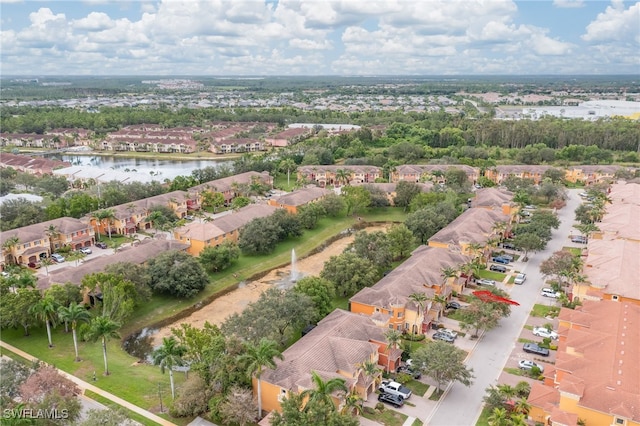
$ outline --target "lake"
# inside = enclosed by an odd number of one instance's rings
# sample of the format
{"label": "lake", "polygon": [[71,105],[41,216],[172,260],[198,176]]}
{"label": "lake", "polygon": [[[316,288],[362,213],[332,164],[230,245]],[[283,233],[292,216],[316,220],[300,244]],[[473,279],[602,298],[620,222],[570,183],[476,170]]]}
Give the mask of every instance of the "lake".
{"label": "lake", "polygon": [[152,174],[158,176],[159,180],[172,179],[180,175],[187,176],[191,175],[192,170],[210,167],[219,167],[223,165],[232,166],[234,161],[226,160],[213,160],[209,159],[193,160],[181,160],[138,158],[123,157],[119,155],[117,157],[107,156],[84,155],[70,154],[48,154],[45,158],[56,159],[69,162],[75,166],[89,166],[101,169],[105,169],[143,173],[147,175]]}

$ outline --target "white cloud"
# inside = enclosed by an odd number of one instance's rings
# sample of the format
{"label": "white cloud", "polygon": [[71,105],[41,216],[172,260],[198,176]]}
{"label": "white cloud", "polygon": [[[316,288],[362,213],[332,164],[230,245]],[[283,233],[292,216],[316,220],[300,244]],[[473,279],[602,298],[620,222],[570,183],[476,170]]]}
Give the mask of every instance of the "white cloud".
{"label": "white cloud", "polygon": [[557,8],[581,8],[585,6],[584,0],[554,0],[553,2],[553,6]]}
{"label": "white cloud", "polygon": [[591,22],[586,28],[586,33],[582,35],[582,39],[591,43],[630,40],[635,40],[635,44],[640,43],[639,21],[640,19],[640,2],[633,4],[627,9],[624,8],[624,4],[620,1],[612,1],[612,5],[607,7],[606,11],[597,15],[596,20]]}
{"label": "white cloud", "polygon": [[327,50],[332,48],[332,44],[327,40],[318,41],[306,39],[293,39],[289,41],[289,45],[294,48],[306,50]]}
{"label": "white cloud", "polygon": [[106,13],[96,12],[91,12],[87,17],[72,22],[72,26],[77,29],[81,30],[94,31],[99,31],[111,28],[115,25],[111,19]]}

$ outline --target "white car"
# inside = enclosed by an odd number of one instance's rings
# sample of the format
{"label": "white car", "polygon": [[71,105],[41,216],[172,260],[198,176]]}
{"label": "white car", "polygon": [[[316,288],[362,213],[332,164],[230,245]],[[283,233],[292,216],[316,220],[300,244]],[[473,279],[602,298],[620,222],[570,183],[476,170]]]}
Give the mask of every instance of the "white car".
{"label": "white car", "polygon": [[561,294],[560,292],[556,292],[556,291],[550,288],[542,288],[541,293],[542,296],[546,297],[555,298],[559,298]]}
{"label": "white car", "polygon": [[545,338],[550,338],[556,340],[558,339],[558,335],[557,332],[548,329],[544,327],[534,327],[533,332],[534,335]]}
{"label": "white car", "polygon": [[476,281],[478,285],[486,285],[495,286],[496,284],[494,280],[486,279],[480,279]]}
{"label": "white car", "polygon": [[65,258],[61,255],[56,253],[52,253],[54,254],[51,254],[51,259],[52,259],[57,263],[61,263],[65,262]]}
{"label": "white car", "polygon": [[523,370],[530,370],[534,367],[535,367],[539,368],[541,373],[544,372],[544,366],[542,365],[529,360],[522,360],[520,361],[519,362],[519,368]]}
{"label": "white car", "polygon": [[83,247],[79,249],[80,252],[87,255],[92,253],[92,250],[88,247]]}
{"label": "white car", "polygon": [[519,285],[523,284],[526,279],[526,274],[522,273],[518,273],[520,274],[517,274],[514,280],[514,283],[518,285]]}

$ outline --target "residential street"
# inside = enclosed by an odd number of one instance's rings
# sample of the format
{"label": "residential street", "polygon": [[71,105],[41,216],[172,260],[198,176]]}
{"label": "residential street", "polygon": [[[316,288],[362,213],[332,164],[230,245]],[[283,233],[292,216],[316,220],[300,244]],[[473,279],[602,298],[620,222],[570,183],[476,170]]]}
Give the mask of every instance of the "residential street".
{"label": "residential street", "polygon": [[553,237],[544,251],[530,255],[528,263],[514,262],[514,268],[527,274],[527,281],[522,285],[512,285],[511,298],[521,304],[512,308],[511,316],[502,320],[499,327],[486,333],[482,336],[467,360],[467,365],[473,368],[475,377],[474,383],[469,388],[457,382],[449,386],[441,400],[425,421],[428,426],[466,426],[475,424],[481,413],[486,388],[496,383],[515,345],[520,345],[517,340],[532,308],[535,303],[554,304],[555,300],[540,296],[540,290],[543,286],[543,278],[539,271],[539,264],[553,253],[565,246],[578,246],[568,239],[569,235],[578,233],[573,227],[576,208],[580,205],[579,190],[567,190],[568,197],[567,205],[557,213],[561,223],[559,229],[553,231]]}

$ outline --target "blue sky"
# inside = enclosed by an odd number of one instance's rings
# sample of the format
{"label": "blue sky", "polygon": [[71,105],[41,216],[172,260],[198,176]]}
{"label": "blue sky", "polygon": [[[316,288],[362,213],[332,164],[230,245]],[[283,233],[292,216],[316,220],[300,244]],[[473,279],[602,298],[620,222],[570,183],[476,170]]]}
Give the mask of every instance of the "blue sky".
{"label": "blue sky", "polygon": [[427,75],[640,74],[640,2],[571,0],[528,1],[494,0],[204,0],[116,1],[110,0],[40,1],[0,0],[0,54],[2,75]]}

